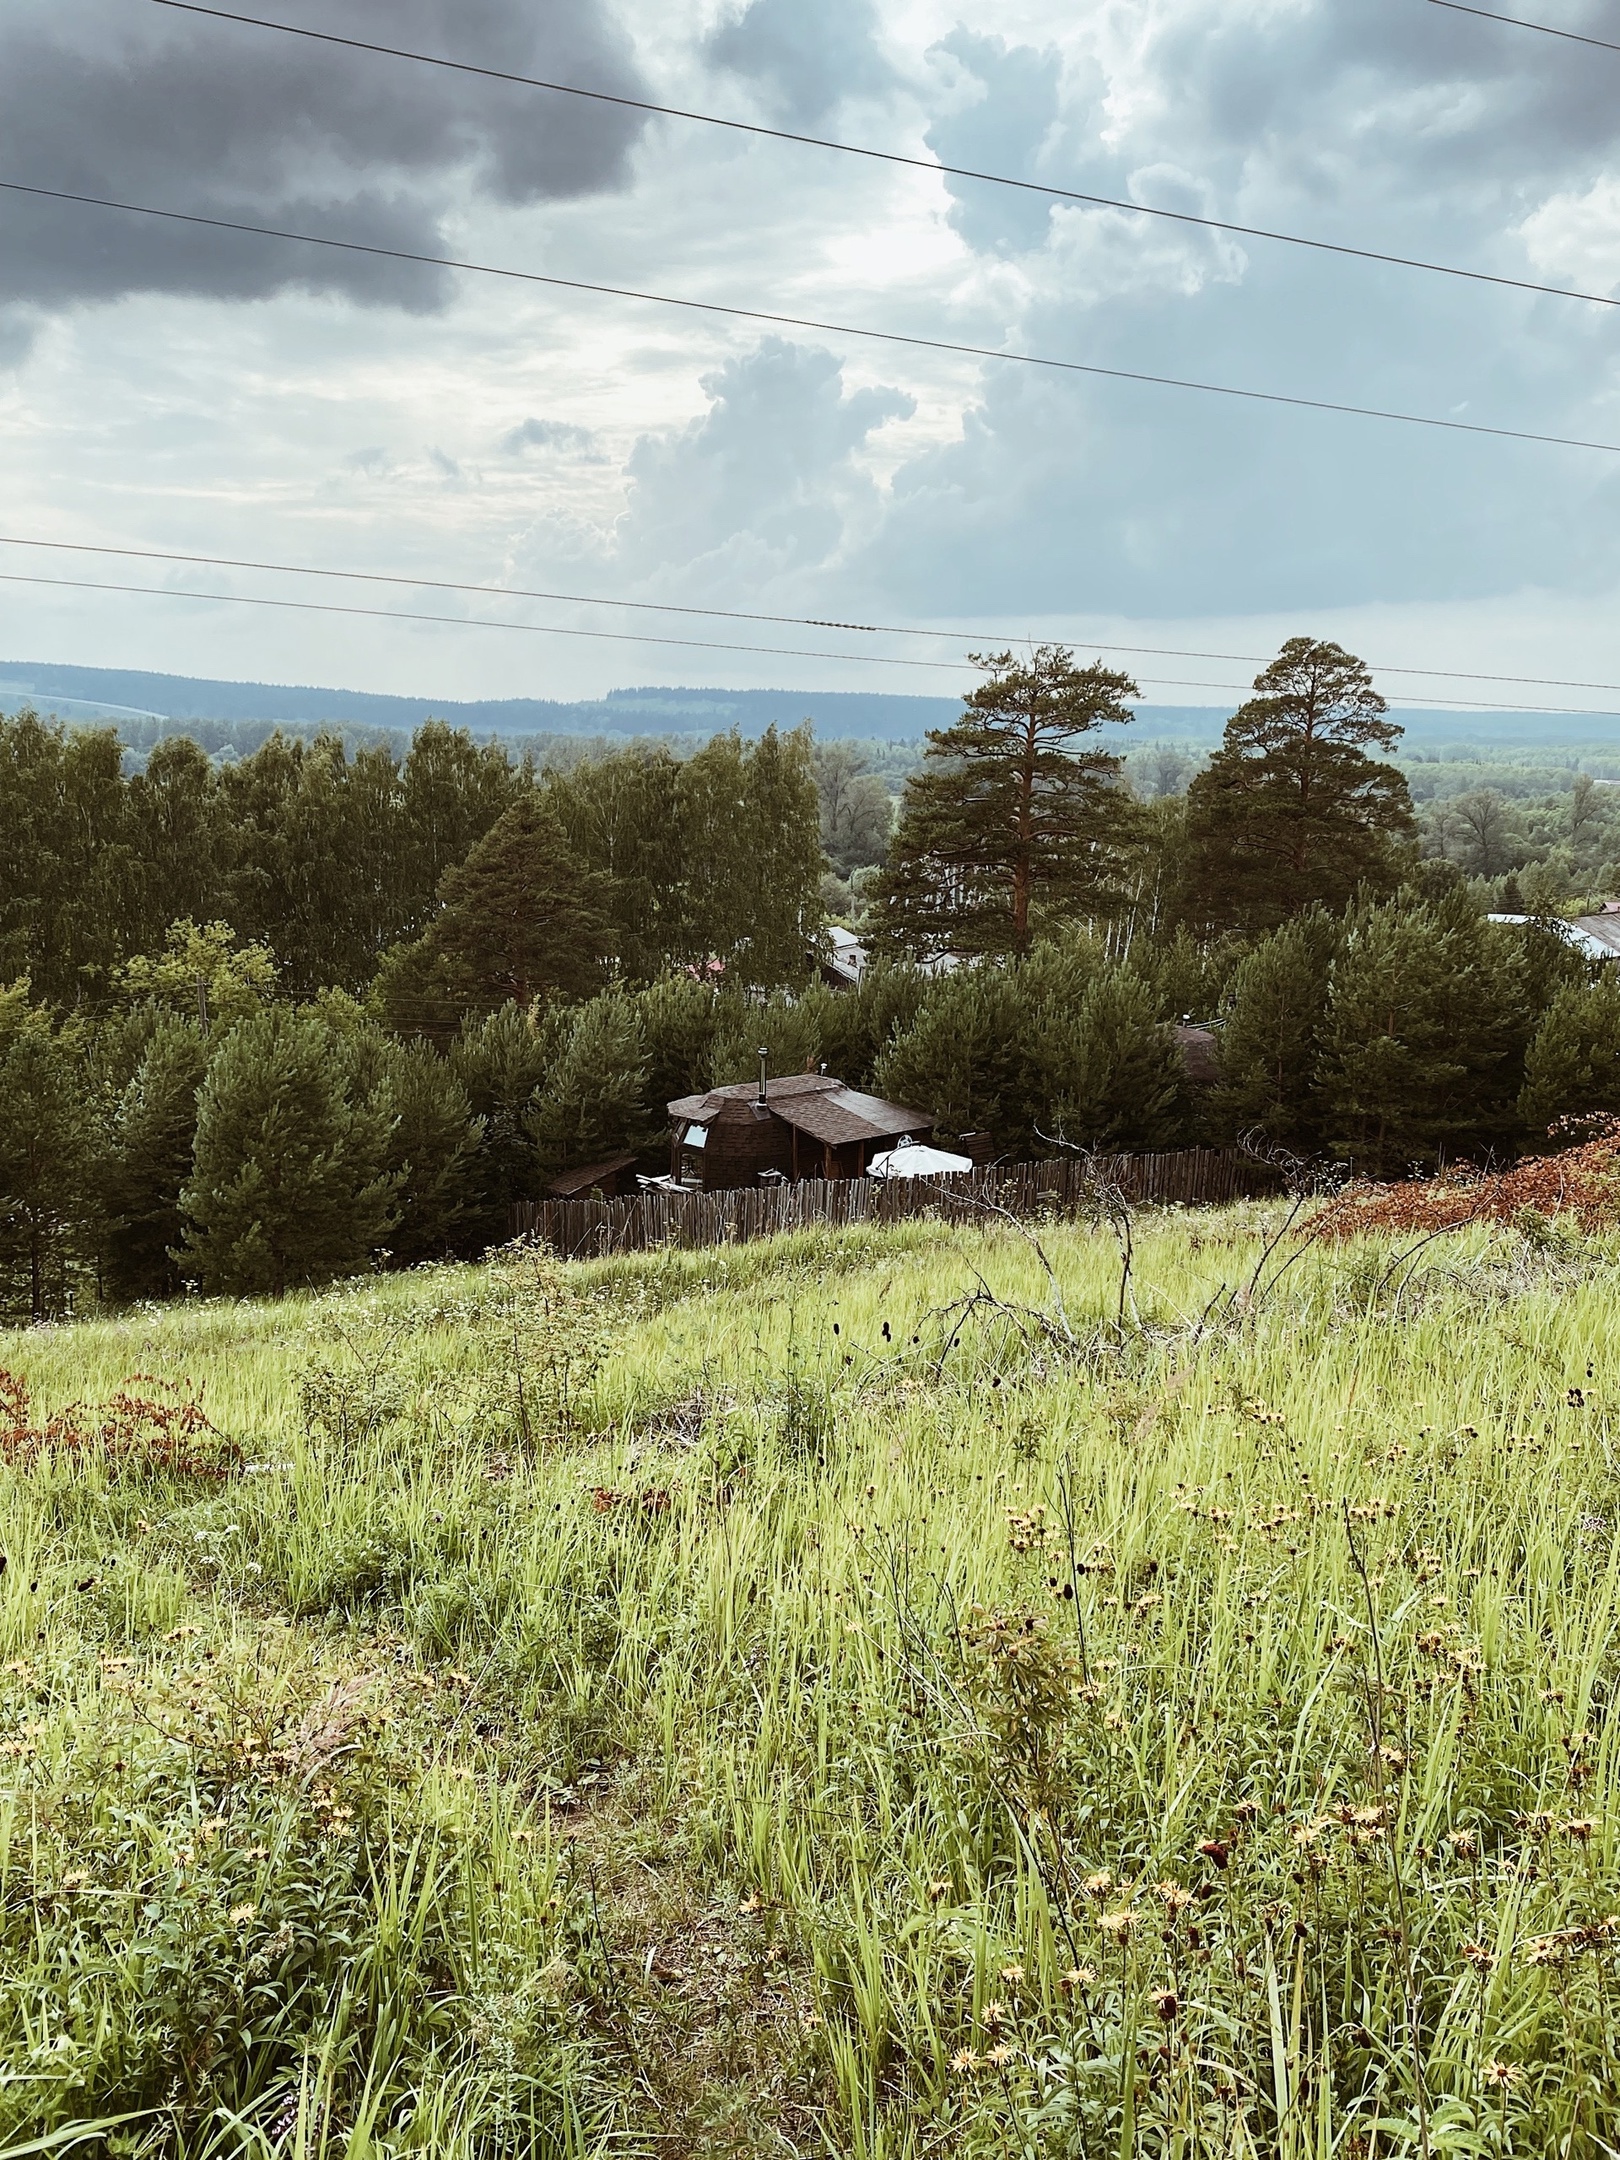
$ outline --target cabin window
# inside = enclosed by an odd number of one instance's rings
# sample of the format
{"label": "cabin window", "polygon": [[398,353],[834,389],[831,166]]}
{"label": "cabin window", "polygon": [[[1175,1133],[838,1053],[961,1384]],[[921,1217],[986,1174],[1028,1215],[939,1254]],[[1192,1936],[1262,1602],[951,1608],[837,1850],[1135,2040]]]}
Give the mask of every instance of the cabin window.
{"label": "cabin window", "polygon": [[687,1128],[683,1144],[686,1149],[701,1150],[705,1148],[708,1135],[708,1127],[698,1124],[691,1124]]}

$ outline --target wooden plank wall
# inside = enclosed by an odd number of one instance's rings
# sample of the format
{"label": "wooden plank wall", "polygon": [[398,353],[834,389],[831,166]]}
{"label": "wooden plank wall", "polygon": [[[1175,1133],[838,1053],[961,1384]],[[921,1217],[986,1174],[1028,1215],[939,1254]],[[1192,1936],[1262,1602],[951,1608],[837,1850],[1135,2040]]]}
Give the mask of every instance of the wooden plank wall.
{"label": "wooden plank wall", "polygon": [[630,1198],[525,1202],[512,1208],[512,1235],[539,1239],[565,1258],[589,1258],[668,1247],[687,1249],[750,1240],[817,1225],[883,1224],[921,1215],[950,1214],[971,1220],[977,1201],[989,1202],[1021,1217],[1083,1209],[1100,1174],[1136,1204],[1218,1204],[1276,1189],[1277,1177],[1236,1150],[1192,1150],[1173,1153],[989,1166],[945,1179],[844,1179],[701,1193],[652,1192]]}

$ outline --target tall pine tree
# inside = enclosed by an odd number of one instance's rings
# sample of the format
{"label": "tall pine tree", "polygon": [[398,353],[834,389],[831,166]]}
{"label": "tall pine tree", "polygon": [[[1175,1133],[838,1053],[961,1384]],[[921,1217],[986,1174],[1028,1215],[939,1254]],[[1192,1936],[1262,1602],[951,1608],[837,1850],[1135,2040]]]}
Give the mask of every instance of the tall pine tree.
{"label": "tall pine tree", "polygon": [[1131,720],[1127,700],[1139,694],[1129,678],[1097,664],[1079,669],[1068,649],[1042,646],[1023,664],[1009,652],[974,660],[988,672],[956,724],[930,733],[923,764],[907,783],[887,863],[874,891],[874,936],[890,950],[923,954],[1002,954],[1025,952],[1041,929],[1112,911],[1122,902],[1118,881],[1123,842],[1132,828],[1132,800],[1117,782],[1121,760],[1088,741],[1103,725]]}
{"label": "tall pine tree", "polygon": [[1415,830],[1407,782],[1398,769],[1369,753],[1389,749],[1401,734],[1363,663],[1334,644],[1298,637],[1287,641],[1278,658],[1254,680],[1255,695],[1228,721],[1222,746],[1189,788],[1187,802],[1187,906],[1205,925],[1264,932],[1313,902],[1341,910],[1361,884],[1394,884],[1399,847]]}

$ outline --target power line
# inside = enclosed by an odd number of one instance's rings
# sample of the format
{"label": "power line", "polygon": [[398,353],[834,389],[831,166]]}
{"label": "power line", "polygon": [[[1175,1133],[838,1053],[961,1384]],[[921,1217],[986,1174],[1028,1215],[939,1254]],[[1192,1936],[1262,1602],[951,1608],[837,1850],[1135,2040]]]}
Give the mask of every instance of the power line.
{"label": "power line", "polygon": [[[1435,5],[1497,23],[1526,29],[1583,45],[1620,53],[1619,43],[1474,6],[1464,4],[1464,0],[1429,0]],[[179,0],[157,0],[157,4],[166,5],[179,4]]]}
{"label": "power line", "polygon": [[[913,625],[877,624],[487,584],[245,558],[224,558],[188,552],[62,541],[0,533],[0,546],[227,569],[473,595],[479,597],[610,608],[761,625],[822,628],[880,636],[961,641],[989,647],[1024,642],[1001,630],[940,630]],[[1370,660],[1367,665],[1380,674],[1543,688],[1567,688],[1598,692],[1620,692],[1620,683],[1402,665]],[[1203,660],[1261,666],[1269,665],[1272,656],[1185,648],[1146,648],[1078,637],[1073,643],[1122,656]],[[767,651],[772,648],[716,645],[717,650]],[[855,660],[879,655],[795,655]],[[405,619],[386,611],[389,619]]]}
{"label": "power line", "polygon": [[1054,201],[1068,202],[1462,280],[1609,307],[1620,306],[1616,298],[1417,258],[1089,193],[866,145],[854,144],[485,66],[200,4],[198,0],[153,0],[161,7],[335,46],[657,116],[672,118],[946,177],[1012,189]]}
{"label": "power line", "polygon": [[[467,630],[488,630],[606,642],[671,645],[685,648],[842,661],[852,661],[962,673],[962,663],[885,658],[881,656],[731,644],[520,623],[269,597],[0,572],[0,584],[97,592],[270,609],[285,612],[317,613],[395,623],[429,624]],[[1509,714],[1523,713],[1620,719],[1620,711],[1453,698],[1444,709]],[[1253,686],[1196,679],[1141,677],[1153,687],[1198,688],[1242,695]],[[1412,707],[1418,702],[1410,696],[1389,701],[1397,707]],[[1130,650],[1104,646],[1102,650]]]}
{"label": "power line", "polygon": [[796,648],[786,648],[658,636],[651,633],[608,632],[572,627],[531,624],[321,602],[63,578],[0,572],[0,583],[57,589],[74,589],[327,614],[384,621],[414,623],[601,642],[651,644],[779,657],[797,657],[962,673],[963,663]]}
{"label": "power line", "polygon": [[1239,400],[1492,438],[1620,455],[1620,444],[1596,441],[1202,381],[1019,352],[627,288],[318,235],[0,179],[0,191],[163,220],[211,230],[222,230],[346,253],[488,276],[525,284],[654,304],[699,314],[861,339],[869,342],[1037,368],[1100,379],[1143,384]]}

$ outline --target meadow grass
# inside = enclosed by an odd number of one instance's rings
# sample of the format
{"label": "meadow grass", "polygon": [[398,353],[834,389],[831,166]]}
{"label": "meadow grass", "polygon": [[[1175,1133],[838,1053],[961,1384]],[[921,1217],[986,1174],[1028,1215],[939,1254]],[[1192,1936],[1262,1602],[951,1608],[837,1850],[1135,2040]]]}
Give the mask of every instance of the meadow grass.
{"label": "meadow grass", "polygon": [[1046,1225],[1042,1257],[1010,1226],[923,1223],[564,1268],[531,1257],[396,1277],[274,1305],[193,1304],[2,1337],[0,1442],[0,2151],[277,2156],[704,2154],[1343,2155],[1608,2153],[1620,2121],[1615,1681],[1620,1423],[1613,1247],[1531,1222],[1424,1245],[1278,1243],[1280,1207],[1142,1217],[1129,1296],[1107,1228]]}

